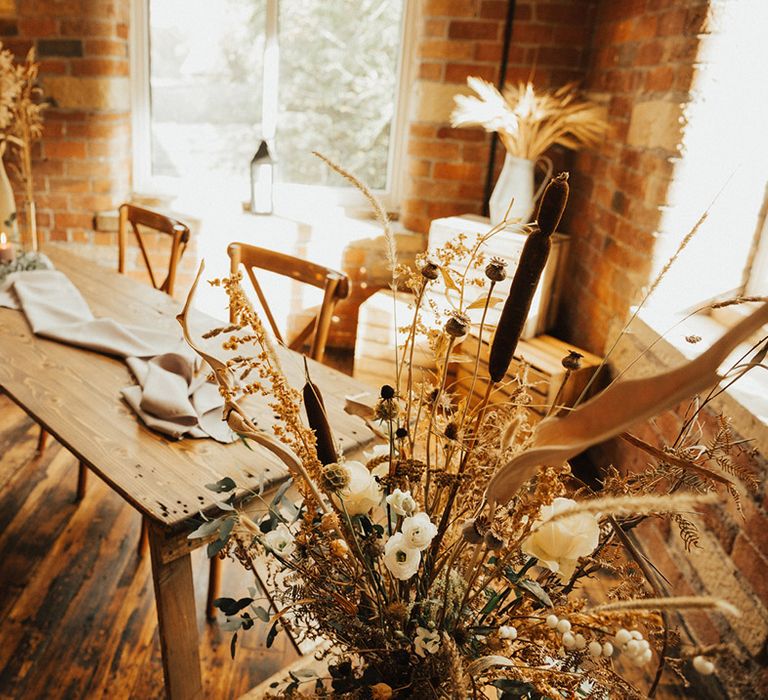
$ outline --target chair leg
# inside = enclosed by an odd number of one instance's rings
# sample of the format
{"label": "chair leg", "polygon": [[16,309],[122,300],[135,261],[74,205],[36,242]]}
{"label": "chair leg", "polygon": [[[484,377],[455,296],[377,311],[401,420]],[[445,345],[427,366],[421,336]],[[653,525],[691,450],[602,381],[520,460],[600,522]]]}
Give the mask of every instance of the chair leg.
{"label": "chair leg", "polygon": [[76,496],[76,502],[80,502],[85,495],[87,483],[88,472],[88,468],[83,462],[79,462],[78,469],[78,476]]}
{"label": "chair leg", "polygon": [[148,525],[146,518],[142,517],[140,534],[138,548],[138,553],[139,557],[144,557],[147,551],[148,547],[148,536],[149,532]]}
{"label": "chair leg", "polygon": [[221,580],[221,560],[218,555],[213,557],[209,561],[209,578],[206,603],[206,616],[209,621],[214,621],[216,616],[216,609],[212,603],[219,597],[220,582]]}
{"label": "chair leg", "polygon": [[49,434],[45,429],[41,427],[40,430],[36,451],[39,456],[43,453],[46,447],[49,435]]}

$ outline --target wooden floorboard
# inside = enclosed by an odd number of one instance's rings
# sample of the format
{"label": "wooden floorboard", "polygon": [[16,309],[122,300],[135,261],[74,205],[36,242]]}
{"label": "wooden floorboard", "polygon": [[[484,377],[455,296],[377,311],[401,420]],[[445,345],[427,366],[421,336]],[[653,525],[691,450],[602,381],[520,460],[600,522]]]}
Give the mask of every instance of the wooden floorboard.
{"label": "wooden floorboard", "polygon": [[[77,463],[53,438],[43,454],[35,456],[39,428],[6,397],[0,395],[0,700],[154,699],[163,697],[163,681],[149,557],[141,558],[136,554],[140,522],[137,512],[94,476],[89,479],[87,496],[80,504],[74,503]],[[241,644],[235,663],[229,656],[230,633],[205,622],[203,610],[207,581],[208,562],[202,549],[193,555],[204,686],[207,699],[236,698],[296,658],[285,636],[279,636],[271,650],[265,647],[266,625],[251,630]],[[225,595],[242,596],[253,582],[238,565],[225,561],[222,590]]]}

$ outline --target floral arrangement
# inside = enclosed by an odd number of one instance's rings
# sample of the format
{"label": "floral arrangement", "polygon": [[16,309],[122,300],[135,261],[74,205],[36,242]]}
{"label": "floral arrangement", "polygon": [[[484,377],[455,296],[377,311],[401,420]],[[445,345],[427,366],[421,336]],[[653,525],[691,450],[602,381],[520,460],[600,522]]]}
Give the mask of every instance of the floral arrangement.
{"label": "floral arrangement", "polygon": [[502,95],[494,85],[480,78],[469,76],[466,82],[477,96],[456,95],[455,100],[456,106],[451,117],[452,125],[456,127],[479,126],[490,132],[497,132],[508,153],[517,157],[534,161],[553,145],[560,145],[574,150],[584,146],[595,145],[604,132],[606,125],[601,109],[597,104],[580,99],[574,84],[569,84],[550,91],[535,90],[531,82],[507,85]]}
{"label": "floral arrangement", "polygon": [[[479,698],[492,691],[502,698],[629,698],[653,695],[664,672],[711,674],[726,645],[704,648],[685,642],[673,627],[668,613],[698,607],[739,614],[728,602],[711,598],[675,597],[635,545],[630,531],[646,517],[670,517],[689,546],[696,546],[696,527],[687,515],[724,488],[735,497],[755,479],[730,459],[739,448],[726,425],[710,445],[696,445],[696,416],[709,400],[696,403],[676,443],[667,452],[633,436],[627,428],[719,382],[718,369],[733,347],[768,322],[766,303],[691,363],[660,376],[613,383],[594,398],[566,412],[556,405],[539,425],[531,425],[526,369],[510,376],[509,367],[555,229],[569,198],[566,173],[549,182],[514,276],[491,344],[488,377],[481,377],[479,357],[464,357],[460,344],[470,331],[482,334],[495,286],[508,275],[505,262],[483,256],[483,246],[501,226],[470,242],[464,235],[409,267],[395,264],[394,243],[383,213],[393,267],[393,289],[412,291],[413,311],[391,384],[382,386],[371,406],[351,400],[347,409],[365,420],[380,439],[363,457],[342,454],[309,368],[303,388],[289,387],[269,335],[241,289],[239,275],[211,282],[226,290],[235,322],[205,334],[208,339],[222,337],[226,360],[208,352],[190,334],[186,319],[197,281],[180,318],[187,340],[210,366],[223,394],[228,424],[244,438],[267,447],[284,462],[291,476],[258,517],[241,506],[235,482],[229,477],[209,486],[222,495],[221,516],[205,521],[190,537],[207,537],[209,556],[231,556],[253,572],[260,584],[245,597],[216,600],[226,617],[234,656],[238,635],[260,621],[269,624],[268,645],[283,631],[297,641],[314,641],[328,673],[291,672],[275,696],[369,698]],[[589,446],[619,435],[649,455],[649,469],[628,475],[609,468],[598,492],[572,475],[567,460]],[[428,289],[438,278],[457,293],[456,308],[446,313],[438,330],[422,323],[431,304]],[[453,390],[449,366],[464,361],[474,364],[474,381],[486,381],[485,397],[474,405]],[[253,395],[267,401],[277,417],[271,434],[250,422],[245,400]],[[416,342],[428,342],[437,360],[436,372],[418,377],[412,361]],[[601,576],[609,592],[602,601],[585,591],[587,579]],[[630,679],[636,666],[647,670],[649,686],[641,690]],[[512,398],[498,404],[493,397],[501,385],[512,389]],[[467,311],[482,308],[482,319],[474,330]],[[738,364],[739,373],[759,363],[759,358]],[[571,369],[579,358],[569,355],[563,361]]]}
{"label": "floral arrangement", "polygon": [[[4,155],[9,144],[13,156],[10,163],[23,188],[28,230],[33,250],[37,249],[36,219],[32,170],[32,144],[42,137],[43,111],[48,105],[41,100],[42,91],[37,84],[39,65],[36,61],[34,48],[30,49],[23,63],[16,63],[12,53],[0,45],[0,158]],[[8,226],[14,222],[4,222]]]}

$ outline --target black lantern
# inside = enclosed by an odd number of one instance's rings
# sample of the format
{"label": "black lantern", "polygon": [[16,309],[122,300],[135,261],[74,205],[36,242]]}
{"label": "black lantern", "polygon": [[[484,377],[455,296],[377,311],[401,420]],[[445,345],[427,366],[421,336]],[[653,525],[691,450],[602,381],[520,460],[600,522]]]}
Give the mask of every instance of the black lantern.
{"label": "black lantern", "polygon": [[271,154],[266,140],[262,140],[250,164],[251,199],[250,210],[252,214],[268,215],[273,213],[273,194],[275,162]]}

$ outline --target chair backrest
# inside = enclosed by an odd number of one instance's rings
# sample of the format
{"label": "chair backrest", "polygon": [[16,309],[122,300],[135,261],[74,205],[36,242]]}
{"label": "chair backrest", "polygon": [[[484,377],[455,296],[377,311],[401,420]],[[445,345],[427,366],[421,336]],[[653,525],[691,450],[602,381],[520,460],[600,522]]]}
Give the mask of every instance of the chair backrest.
{"label": "chair backrest", "polygon": [[[175,281],[178,264],[185,250],[190,237],[190,228],[182,222],[154,211],[125,203],[119,207],[119,218],[118,241],[119,253],[118,270],[121,274],[125,272],[125,262],[126,238],[129,225],[136,238],[152,284],[156,288],[172,296],[174,289]],[[149,257],[143,236],[139,226],[170,236],[170,253],[167,273],[165,279],[159,284]]]}
{"label": "chair backrest", "polygon": [[[349,278],[345,274],[305,260],[266,249],[242,243],[231,243],[228,248],[231,265],[231,274],[236,274],[242,265],[253,286],[270,325],[279,342],[295,350],[300,350],[311,336],[311,342],[309,356],[318,361],[322,361],[334,310],[338,301],[347,297],[349,293]],[[323,299],[318,312],[299,334],[288,343],[284,341],[262,289],[255,276],[254,269],[260,269],[288,277],[323,290]]]}

